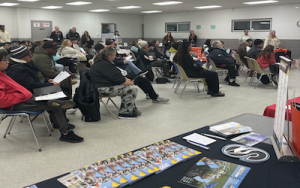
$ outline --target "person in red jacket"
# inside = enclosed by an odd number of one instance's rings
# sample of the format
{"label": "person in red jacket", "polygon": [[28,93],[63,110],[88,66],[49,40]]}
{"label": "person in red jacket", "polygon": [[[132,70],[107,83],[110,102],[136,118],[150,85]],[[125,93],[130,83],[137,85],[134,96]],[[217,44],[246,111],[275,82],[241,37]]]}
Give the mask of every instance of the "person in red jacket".
{"label": "person in red jacket", "polygon": [[[53,114],[54,119],[60,127],[61,136],[59,140],[74,143],[78,142],[82,142],[84,139],[78,136],[70,129],[63,111],[64,110],[74,107],[75,103],[67,100],[63,101],[56,100],[44,101],[35,101],[35,99],[32,95],[27,89],[20,85],[4,73],[8,66],[8,62],[6,59],[7,52],[3,50],[0,50],[0,107],[6,110],[23,111],[34,111],[47,110],[48,112]],[[20,53],[29,53],[28,49],[24,48],[28,51],[17,52]]]}
{"label": "person in red jacket", "polygon": [[279,69],[277,65],[276,64],[274,52],[274,46],[270,45],[269,45],[261,51],[258,55],[257,61],[260,66],[261,70],[266,72],[269,71],[273,73],[272,81],[277,85],[277,76],[279,72]]}

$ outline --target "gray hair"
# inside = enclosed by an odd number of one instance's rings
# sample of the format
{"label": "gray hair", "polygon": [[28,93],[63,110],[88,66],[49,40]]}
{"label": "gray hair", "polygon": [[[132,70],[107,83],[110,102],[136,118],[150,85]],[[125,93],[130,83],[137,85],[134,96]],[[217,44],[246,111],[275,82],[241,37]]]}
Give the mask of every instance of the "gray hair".
{"label": "gray hair", "polygon": [[217,41],[213,41],[212,46],[214,48],[218,48],[220,41],[216,40]]}

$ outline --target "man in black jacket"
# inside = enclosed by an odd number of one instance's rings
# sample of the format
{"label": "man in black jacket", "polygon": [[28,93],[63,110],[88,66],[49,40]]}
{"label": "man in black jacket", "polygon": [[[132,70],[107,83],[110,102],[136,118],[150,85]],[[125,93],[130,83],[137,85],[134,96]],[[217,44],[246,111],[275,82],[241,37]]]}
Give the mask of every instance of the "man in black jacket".
{"label": "man in black jacket", "polygon": [[159,59],[164,59],[164,55],[159,52],[157,48],[159,45],[159,41],[157,40],[153,40],[152,42],[154,46],[153,50],[152,50],[155,54],[155,56]]}
{"label": "man in black jacket", "polygon": [[257,56],[261,51],[263,47],[264,43],[264,41],[259,39],[256,39],[254,42],[254,46],[252,46],[252,48],[247,52],[247,56],[250,58],[257,59]]}
{"label": "man in black jacket", "polygon": [[54,42],[57,42],[58,44],[62,44],[61,43],[63,40],[63,34],[60,30],[59,32],[59,27],[57,26],[55,26],[55,31],[54,31],[51,33],[50,38],[52,38]]}
{"label": "man in black jacket", "polygon": [[77,38],[79,44],[80,39],[80,35],[76,32],[76,27],[73,27],[71,32],[68,33],[68,35],[67,39],[70,39],[74,37]]}
{"label": "man in black jacket", "polygon": [[218,68],[227,69],[229,75],[224,80],[230,83],[227,85],[239,87],[240,85],[235,82],[236,75],[238,70],[239,66],[232,57],[223,50],[222,49],[222,43],[219,41],[214,41],[212,45],[212,47],[209,51],[209,53],[208,57],[212,59]]}

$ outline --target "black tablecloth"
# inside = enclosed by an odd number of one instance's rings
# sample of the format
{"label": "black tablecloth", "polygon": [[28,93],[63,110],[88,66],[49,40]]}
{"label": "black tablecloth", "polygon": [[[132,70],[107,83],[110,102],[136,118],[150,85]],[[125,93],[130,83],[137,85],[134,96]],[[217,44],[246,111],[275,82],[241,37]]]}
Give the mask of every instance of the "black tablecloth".
{"label": "black tablecloth", "polygon": [[[225,141],[220,140],[210,145],[211,150],[208,151],[188,143],[183,139],[183,137],[192,133],[192,132],[203,133],[211,133],[208,126],[203,128],[171,138],[170,140],[202,152],[201,154],[187,161],[178,164],[165,171],[155,175],[150,176],[131,185],[125,187],[132,188],[159,188],[164,186],[168,186],[172,188],[189,188],[191,187],[177,182],[197,161],[203,157],[207,157],[226,161],[246,166],[251,168],[251,170],[240,185],[241,188],[300,188],[300,165],[295,163],[287,163],[278,161],[272,145],[261,143],[254,146],[255,147],[260,148],[268,152],[271,156],[269,160],[263,163],[259,163],[255,164],[251,163],[246,163],[236,159],[228,157],[222,154],[221,149],[225,145],[234,143],[229,138]],[[64,186],[56,180],[63,175],[62,175],[36,184],[38,188],[64,188]]]}

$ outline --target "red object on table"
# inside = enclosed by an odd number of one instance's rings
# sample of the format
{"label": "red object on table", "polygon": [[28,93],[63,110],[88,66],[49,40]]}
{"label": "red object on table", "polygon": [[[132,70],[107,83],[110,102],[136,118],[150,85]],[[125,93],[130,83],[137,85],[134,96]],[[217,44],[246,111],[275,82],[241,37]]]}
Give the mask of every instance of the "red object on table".
{"label": "red object on table", "polygon": [[201,61],[206,62],[207,61],[206,56],[204,53],[201,53],[202,48],[200,47],[193,47],[191,52],[195,52],[197,56]]}
{"label": "red object on table", "polygon": [[[276,104],[268,106],[265,109],[263,116],[271,117],[273,118],[275,117],[276,105]],[[290,103],[294,101],[298,103],[300,103],[300,97],[298,97],[294,99],[290,99],[288,103],[290,106]],[[291,111],[290,109],[289,111],[289,121],[291,121],[292,120]],[[286,113],[285,114],[285,120],[287,120]]]}
{"label": "red object on table", "polygon": [[288,50],[286,49],[280,48],[278,49],[274,49],[274,51],[275,53],[280,52],[284,52],[284,54],[288,54],[287,53]]}

